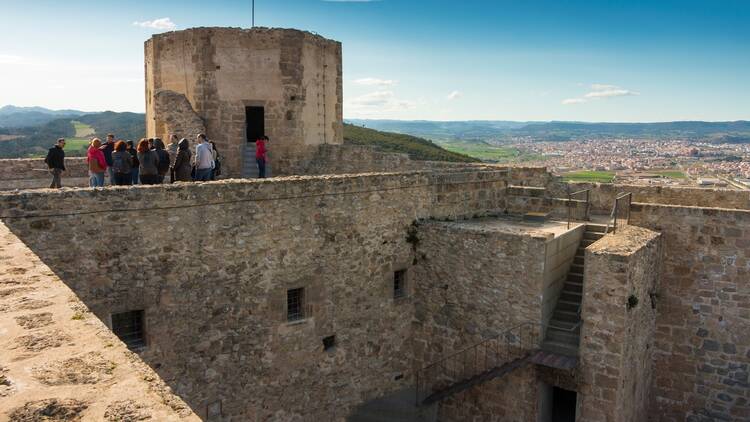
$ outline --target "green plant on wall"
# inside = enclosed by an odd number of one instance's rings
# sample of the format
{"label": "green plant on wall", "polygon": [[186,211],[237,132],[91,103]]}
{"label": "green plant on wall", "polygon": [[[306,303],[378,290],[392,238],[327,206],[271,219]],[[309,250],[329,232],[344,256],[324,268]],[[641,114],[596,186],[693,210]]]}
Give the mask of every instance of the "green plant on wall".
{"label": "green plant on wall", "polygon": [[636,296],[631,294],[628,298],[627,303],[627,309],[630,310],[634,308],[638,305],[639,301],[639,300]]}

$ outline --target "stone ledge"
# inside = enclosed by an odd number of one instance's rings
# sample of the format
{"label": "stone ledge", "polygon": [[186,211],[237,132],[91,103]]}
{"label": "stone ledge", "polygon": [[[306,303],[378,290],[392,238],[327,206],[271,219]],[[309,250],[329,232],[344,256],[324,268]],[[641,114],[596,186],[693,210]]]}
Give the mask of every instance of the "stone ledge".
{"label": "stone ledge", "polygon": [[42,420],[42,415],[50,409],[72,415],[71,420],[98,421],[120,421],[134,414],[160,421],[196,421],[200,420],[182,400],[173,394],[163,381],[113,334],[38,257],[10,232],[5,225],[0,224],[0,328],[4,339],[0,347],[0,419],[21,420]]}

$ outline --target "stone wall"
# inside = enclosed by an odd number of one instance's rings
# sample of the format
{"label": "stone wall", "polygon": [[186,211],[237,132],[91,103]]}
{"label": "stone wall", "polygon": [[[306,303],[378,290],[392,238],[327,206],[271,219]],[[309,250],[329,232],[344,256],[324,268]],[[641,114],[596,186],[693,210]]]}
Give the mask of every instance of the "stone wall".
{"label": "stone wall", "polygon": [[[202,418],[221,420],[342,420],[357,403],[409,385],[412,366],[411,339],[413,303],[393,299],[393,271],[411,268],[415,256],[407,239],[408,228],[416,218],[471,215],[497,209],[502,205],[505,171],[445,174],[408,174],[313,177],[95,189],[32,192],[0,196],[3,221],[106,322],[112,312],[144,309],[148,348],[139,354]],[[287,289],[305,288],[307,318],[290,324],[285,319]],[[322,338],[335,334],[336,346],[324,352]],[[222,418],[210,417],[212,409],[221,409]]]}
{"label": "stone wall", "polygon": [[662,232],[665,253],[661,271],[661,280],[656,299],[655,379],[651,421],[745,421],[750,419],[750,385],[748,381],[748,366],[750,362],[750,285],[750,211],[738,210],[657,205],[635,203],[632,208],[631,224]]}
{"label": "stone wall", "polygon": [[578,390],[579,394],[578,421],[612,422],[646,421],[649,408],[649,396],[651,391],[655,324],[656,313],[654,300],[658,282],[661,256],[659,234],[640,227],[624,226],[615,234],[607,235],[587,248],[585,257],[584,290],[581,315],[583,322],[581,336]]}
{"label": "stone wall", "polygon": [[[498,218],[480,218],[462,222],[425,222],[418,227],[416,239],[416,264],[413,268],[415,317],[414,328],[414,348],[415,370],[442,359],[524,323],[534,324],[513,333],[530,345],[532,338],[539,340],[539,327],[545,317],[545,294],[553,294],[545,281],[566,268],[575,252],[582,228],[567,231],[563,224],[559,234],[548,233],[532,224],[526,225],[514,219]],[[439,421],[531,421],[537,418],[538,390],[537,371],[534,366],[519,368],[510,374],[482,384],[442,401],[439,407]],[[467,376],[475,375],[471,370],[477,362],[492,361],[498,356],[484,348],[476,348],[476,354],[467,354],[469,362]],[[464,371],[464,356],[460,355],[457,359],[444,361],[448,373]],[[514,351],[501,341],[489,348],[497,352],[503,362],[509,361],[505,355]]]}
{"label": "stone wall", "polygon": [[25,245],[0,222],[0,328],[0,420],[15,422],[21,421],[76,420],[116,422],[141,420],[168,421],[196,421],[200,420],[181,399],[175,396],[154,371],[127,350],[124,344],[98,320],[65,284]]}
{"label": "stone wall", "polygon": [[164,89],[155,91],[153,99],[154,105],[154,113],[159,116],[163,125],[163,132],[159,132],[156,136],[162,138],[167,144],[172,134],[177,135],[179,139],[185,138],[191,141],[191,146],[195,142],[198,134],[206,133],[205,125],[202,119],[196,114],[187,98],[182,94],[169,90]]}
{"label": "stone wall", "polygon": [[[0,160],[0,190],[45,188],[49,186],[51,178],[43,158],[36,159],[4,159]],[[69,157],[65,161],[67,171],[63,174],[62,183],[64,187],[77,187],[88,186],[88,168],[85,158],[75,157]]]}
{"label": "stone wall", "polygon": [[209,138],[214,140],[225,158],[226,174],[235,177],[240,176],[243,154],[247,144],[245,107],[263,106],[265,133],[272,139],[274,153],[269,155],[270,167],[276,168],[276,161],[306,145],[343,144],[343,122],[342,57],[341,44],[307,32],[289,29],[194,28],[186,30],[155,35],[145,43],[147,134],[168,139],[169,126],[166,115],[157,107],[156,93],[165,89],[184,95],[197,115],[203,120]]}

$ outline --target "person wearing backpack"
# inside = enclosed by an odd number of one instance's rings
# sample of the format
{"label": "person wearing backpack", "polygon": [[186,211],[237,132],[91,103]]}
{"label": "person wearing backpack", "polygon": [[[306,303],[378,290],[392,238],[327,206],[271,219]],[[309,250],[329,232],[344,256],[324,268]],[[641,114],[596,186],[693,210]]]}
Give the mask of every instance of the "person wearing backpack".
{"label": "person wearing backpack", "polygon": [[101,150],[101,140],[98,138],[93,138],[87,151],[87,160],[90,180],[89,181],[90,187],[104,187],[104,174],[108,167],[104,154]]}
{"label": "person wearing backpack", "polygon": [[159,184],[158,160],[159,161],[156,151],[149,149],[149,140],[145,138],[139,141],[137,148],[137,156],[139,163],[139,170],[140,180],[142,184]]}
{"label": "person wearing backpack", "polygon": [[160,138],[155,138],[153,142],[154,147],[153,151],[157,154],[158,162],[157,168],[158,174],[158,183],[161,184],[163,183],[166,176],[170,169],[170,158],[169,153],[165,150],[165,146],[163,142]]}
{"label": "person wearing backpack", "polygon": [[50,148],[44,161],[48,166],[49,171],[52,176],[52,181],[49,187],[52,188],[61,188],[61,176],[65,169],[64,160],[65,162],[65,154],[63,149],[66,142],[64,138],[59,138],[54,146]]}
{"label": "person wearing backpack", "polygon": [[132,181],[132,158],[127,149],[127,144],[121,140],[115,144],[113,153],[112,154],[114,184],[119,186],[126,185],[131,185]]}

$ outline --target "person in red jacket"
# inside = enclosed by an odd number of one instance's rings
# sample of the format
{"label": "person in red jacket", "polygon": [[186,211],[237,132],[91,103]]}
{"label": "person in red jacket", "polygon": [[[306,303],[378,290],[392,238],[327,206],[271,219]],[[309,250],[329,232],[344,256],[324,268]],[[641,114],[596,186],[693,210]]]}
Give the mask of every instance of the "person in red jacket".
{"label": "person in red jacket", "polygon": [[101,149],[101,142],[99,138],[93,138],[87,152],[87,160],[90,179],[89,178],[90,187],[104,187],[104,175],[108,166],[103,152]]}
{"label": "person in red jacket", "polygon": [[267,150],[266,143],[270,140],[266,135],[261,138],[256,140],[256,160],[258,167],[258,178],[265,178],[266,158]]}

